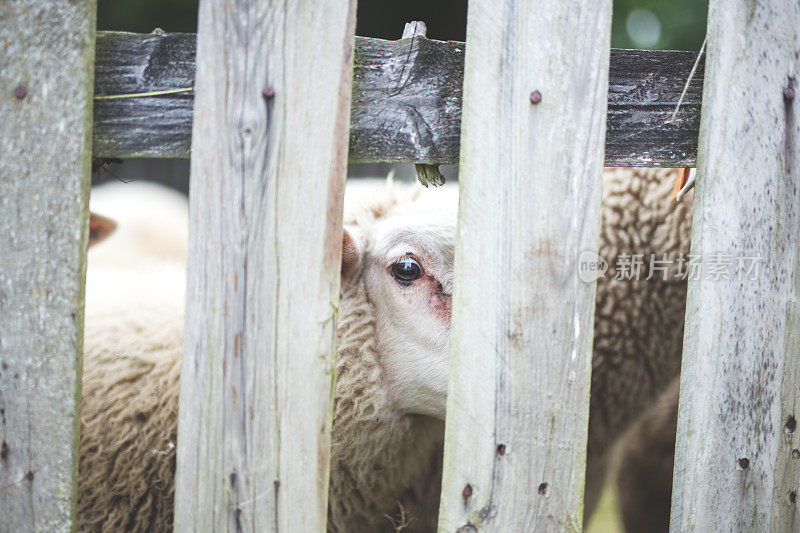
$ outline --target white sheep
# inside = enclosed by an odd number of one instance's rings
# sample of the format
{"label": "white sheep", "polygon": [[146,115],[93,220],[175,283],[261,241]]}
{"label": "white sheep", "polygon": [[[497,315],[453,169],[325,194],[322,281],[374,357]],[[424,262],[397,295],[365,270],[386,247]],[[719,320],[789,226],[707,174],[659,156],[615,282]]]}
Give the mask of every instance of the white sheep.
{"label": "white sheep", "polygon": [[[455,187],[424,191],[347,187],[342,286],[338,332],[339,342],[332,442],[329,531],[379,531],[405,527],[404,531],[430,531],[436,528],[448,370],[450,306],[457,199]],[[78,511],[79,529],[169,530],[171,526],[184,279],[182,268],[162,262],[132,272],[116,267],[105,275],[93,267],[91,251],[87,279],[84,393]],[[598,281],[586,501],[587,519],[602,488],[610,447],[679,370],[680,349],[673,353],[682,332],[682,310],[686,282],[615,282],[612,272]],[[691,214],[685,205],[668,203],[674,171],[618,169],[605,172],[600,254],[610,260],[622,253],[688,253],[688,226]]]}
{"label": "white sheep", "polygon": [[182,193],[155,183],[137,181],[132,183],[110,182],[91,188],[90,209],[93,214],[109,216],[116,224],[116,228],[105,226],[104,237],[113,229],[113,238],[104,241],[101,246],[92,246],[90,267],[99,265],[129,267],[143,260],[158,259],[177,262],[185,262],[188,242],[188,200]]}
{"label": "white sheep", "polygon": [[[425,257],[441,257],[441,277],[452,277],[452,231],[431,232],[451,218],[428,202],[453,193],[439,190],[423,201],[413,202],[419,191],[399,192],[382,188],[365,206],[349,200],[344,280],[339,317],[339,343],[332,452],[329,530],[334,531],[393,529],[392,520],[401,521],[404,513],[413,529],[435,522],[439,488],[429,480],[439,478],[443,422],[414,414],[416,410],[435,410],[426,391],[446,388],[446,369],[440,372],[435,388],[413,387],[413,379],[429,379],[428,375],[405,380],[402,375],[412,362],[418,365],[435,350],[446,367],[449,316],[442,316],[437,326],[426,325],[425,302],[402,291],[377,293],[388,281],[400,289],[377,254],[394,253],[397,246]],[[183,262],[160,259],[140,250],[132,265],[121,266],[105,253],[100,261],[93,260],[96,253],[105,249],[121,249],[137,232],[121,233],[124,222],[119,223],[120,232],[90,250],[86,292],[84,384],[78,508],[78,529],[170,530],[172,521],[174,459],[185,284]],[[161,221],[169,218],[153,212],[153,202],[138,206],[126,187],[123,192],[134,211],[139,207]],[[443,408],[444,392],[434,400]],[[408,350],[397,351],[393,344],[397,341]],[[387,363],[397,357],[397,366]]]}

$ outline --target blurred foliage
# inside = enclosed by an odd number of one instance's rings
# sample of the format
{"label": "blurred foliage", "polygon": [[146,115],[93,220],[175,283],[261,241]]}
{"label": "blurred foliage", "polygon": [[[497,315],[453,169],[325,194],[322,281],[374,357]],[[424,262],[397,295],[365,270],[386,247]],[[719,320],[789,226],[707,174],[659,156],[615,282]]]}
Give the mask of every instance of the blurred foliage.
{"label": "blurred foliage", "polygon": [[630,13],[636,9],[646,9],[655,14],[661,25],[661,37],[654,45],[646,48],[670,50],[699,50],[705,37],[707,6],[707,0],[614,0],[612,27],[612,46],[616,48],[645,48],[633,41],[626,29],[626,21]]}
{"label": "blurred foliage", "polygon": [[[693,50],[699,49],[705,34],[707,0],[614,0],[614,15],[612,27],[612,46],[619,48],[643,48]],[[357,35],[396,39],[400,37],[405,21],[424,20],[428,27],[428,35],[433,38],[445,40],[465,40],[466,0],[383,0],[362,0],[358,6]],[[197,0],[99,0],[98,15],[98,28],[104,30],[119,30],[150,33],[157,26],[169,32],[196,32]],[[653,44],[645,46],[631,37],[626,26],[630,24],[630,15],[636,10],[649,12],[645,20],[652,20],[654,14],[659,31]]]}
{"label": "blurred foliage", "polygon": [[97,27],[101,30],[115,30],[148,33],[158,27],[168,32],[196,32],[198,0],[98,0]]}

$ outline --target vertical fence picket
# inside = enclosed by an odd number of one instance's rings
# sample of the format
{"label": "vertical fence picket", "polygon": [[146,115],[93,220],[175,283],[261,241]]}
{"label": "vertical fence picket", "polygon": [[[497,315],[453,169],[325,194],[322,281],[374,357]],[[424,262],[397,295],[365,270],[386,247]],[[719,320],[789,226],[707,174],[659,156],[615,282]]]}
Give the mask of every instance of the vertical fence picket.
{"label": "vertical fence picket", "polygon": [[[671,531],[797,531],[800,526],[796,499],[800,486],[800,436],[795,423],[800,414],[800,189],[800,104],[795,97],[800,70],[800,6],[795,0],[770,0],[762,2],[712,0],[709,7],[708,52],[698,155],[698,177],[691,253],[699,259],[698,279],[689,281],[671,522]],[[730,275],[720,277],[719,266],[729,265]]]}
{"label": "vertical fence picket", "polygon": [[79,429],[81,362],[88,192],[90,176],[95,10],[95,0],[22,0],[5,4],[0,11],[0,118],[0,255],[0,490],[0,531],[69,531],[73,529]]}
{"label": "vertical fence picket", "polygon": [[582,251],[597,251],[610,41],[611,2],[474,0],[469,3],[460,168],[461,189],[452,329],[450,386],[448,395],[444,475],[440,527],[449,532],[470,524],[482,531],[577,531],[581,529],[595,285],[579,279],[578,262]]}
{"label": "vertical fence picket", "polygon": [[341,212],[346,169],[355,1],[319,0],[204,2],[200,4],[193,142],[188,289],[179,427],[175,525],[177,531],[323,531],[325,527],[331,409],[342,225]]}

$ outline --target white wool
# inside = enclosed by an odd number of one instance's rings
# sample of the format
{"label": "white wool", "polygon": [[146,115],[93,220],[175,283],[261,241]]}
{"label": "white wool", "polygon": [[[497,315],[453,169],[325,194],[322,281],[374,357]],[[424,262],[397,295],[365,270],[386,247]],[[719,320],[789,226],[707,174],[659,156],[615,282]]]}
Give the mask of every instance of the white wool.
{"label": "white wool", "polygon": [[[358,236],[363,258],[360,286],[360,309],[371,309],[375,316],[357,318],[343,306],[359,300],[343,294],[340,331],[357,328],[340,347],[332,455],[330,530],[350,531],[360,523],[382,528],[391,524],[384,514],[394,514],[398,501],[419,527],[435,523],[441,454],[442,422],[414,415],[436,403],[435,412],[444,408],[444,397],[438,390],[446,390],[447,324],[425,325],[426,301],[418,296],[403,300],[403,288],[391,278],[386,260],[398,245],[432,261],[425,268],[441,277],[448,290],[452,283],[452,259],[453,225],[442,212],[408,205],[419,192],[360,184],[354,188],[366,194],[359,200],[347,194],[348,227]],[[132,195],[128,185],[116,184],[112,200],[130,204],[124,209],[111,202],[93,204],[93,210],[118,222],[118,231],[89,251],[86,294],[84,430],[79,491],[79,523],[140,530],[146,525],[171,523],[170,506],[162,507],[158,502],[172,497],[172,485],[148,491],[136,479],[126,485],[127,472],[137,472],[139,477],[169,479],[170,455],[147,453],[139,463],[129,459],[142,456],[141,450],[168,450],[174,433],[177,384],[176,375],[180,365],[185,284],[184,248],[185,216],[181,202],[159,202],[146,194]],[[137,424],[140,416],[149,440],[116,439],[115,423]],[[148,405],[137,401],[158,401],[152,394],[136,397],[139,388],[163,395],[164,412],[141,412]],[[115,397],[138,399],[113,411],[114,420],[104,418],[111,389]],[[116,461],[106,488],[93,472],[113,467],[107,463],[115,455],[128,461]],[[147,500],[147,516],[137,510],[135,502]],[[361,346],[358,327],[371,332]],[[365,354],[372,354],[372,367],[365,366]],[[400,380],[404,368],[416,374]],[[137,434],[135,427],[127,427],[123,435]],[[371,375],[371,389],[360,377]],[[409,351],[397,350],[397,343],[408,346]],[[413,355],[413,366],[401,358]],[[109,512],[110,501],[116,501],[114,512]],[[109,500],[112,489],[119,499]],[[151,370],[140,370],[143,365],[153,365]],[[423,355],[433,349],[428,362]]]}
{"label": "white wool", "polygon": [[88,267],[103,265],[129,267],[146,258],[185,262],[188,240],[188,201],[182,193],[158,184],[138,181],[129,183],[111,182],[92,188],[90,195],[90,211],[114,220],[118,227],[108,238],[93,246]]}
{"label": "white wool", "polygon": [[[374,337],[340,357],[342,382],[360,384],[366,375],[379,393],[361,402],[355,385],[352,392],[337,389],[338,407],[339,426],[335,418],[331,487],[333,528],[347,531],[350,518],[378,524],[394,505],[394,501],[374,500],[391,492],[384,483],[381,491],[370,491],[380,481],[403,479],[402,472],[426,472],[425,457],[406,463],[415,467],[400,468],[414,451],[409,442],[425,443],[426,454],[436,450],[441,436],[439,419],[444,420],[448,369],[450,302],[456,229],[457,187],[424,190],[372,181],[349,183],[345,195],[345,227],[361,257],[351,282],[344,285],[343,305],[348,296],[365,309],[374,309],[374,317],[339,324],[362,331],[374,327]],[[118,233],[89,251],[86,318],[87,366],[92,364],[90,353],[138,353],[140,358],[152,353],[179,359],[185,284],[184,272],[186,207],[165,200],[162,213],[155,202],[144,201],[139,207],[92,208],[119,223]],[[636,416],[677,373],[680,357],[680,329],[685,298],[685,282],[616,284],[610,276],[598,282],[586,499],[589,516],[604,474],[606,450]],[[619,169],[605,173],[600,254],[609,259],[623,252],[688,252],[688,230],[691,218],[691,207],[668,204],[672,171]],[[409,253],[420,264],[424,276],[407,285],[392,277],[392,264]],[[423,523],[435,523],[436,496],[415,500]],[[420,495],[419,480],[404,479],[402,489]],[[123,184],[116,184],[127,203],[137,198]],[[373,462],[375,455],[396,457],[389,466]],[[375,364],[365,369],[359,350],[371,357]],[[167,449],[168,442],[156,442],[151,449]],[[392,430],[402,434],[398,439],[386,438]],[[347,406],[360,406],[362,413]],[[348,493],[359,497],[348,501]],[[368,430],[369,438],[358,436]]]}
{"label": "white wool", "polygon": [[[455,185],[426,189],[388,184],[361,184],[354,195],[347,191],[345,226],[357,242],[362,254],[362,272],[368,294],[375,307],[377,346],[395,406],[405,413],[432,416],[443,420],[445,411],[449,355],[449,301],[452,291],[454,246],[458,191]],[[403,288],[388,274],[392,264],[409,253],[420,260],[425,279]],[[437,290],[439,283],[448,310],[438,309],[432,305],[433,300],[440,297]]]}

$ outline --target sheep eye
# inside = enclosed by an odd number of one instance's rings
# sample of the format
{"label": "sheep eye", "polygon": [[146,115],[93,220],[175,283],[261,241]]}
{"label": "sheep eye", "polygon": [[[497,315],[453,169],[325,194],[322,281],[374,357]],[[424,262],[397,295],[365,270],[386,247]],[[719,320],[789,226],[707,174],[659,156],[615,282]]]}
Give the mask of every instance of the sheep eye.
{"label": "sheep eye", "polygon": [[421,267],[416,260],[409,256],[404,256],[392,265],[391,271],[394,278],[400,283],[406,285],[419,278],[422,273]]}

